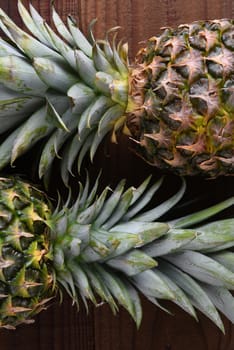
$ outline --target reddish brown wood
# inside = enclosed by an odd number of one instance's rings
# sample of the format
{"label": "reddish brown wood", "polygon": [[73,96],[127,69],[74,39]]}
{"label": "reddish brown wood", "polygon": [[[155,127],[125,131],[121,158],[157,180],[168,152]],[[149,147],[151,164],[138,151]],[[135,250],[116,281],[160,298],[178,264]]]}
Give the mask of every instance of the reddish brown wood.
{"label": "reddish brown wood", "polygon": [[[207,318],[199,314],[199,323],[171,304],[165,304],[175,316],[168,315],[143,299],[143,307],[144,315],[141,327],[137,330],[134,323],[122,308],[117,316],[113,316],[107,305],[94,310],[91,306],[89,317],[82,305],[79,314],[67,296],[60,307],[57,300],[53,306],[37,317],[35,324],[21,327],[14,332],[0,330],[0,350],[27,350],[31,349],[40,350],[149,350],[234,350],[234,327],[231,323],[224,319],[226,331],[225,337]],[[169,26],[200,19],[208,19],[233,16],[234,4],[232,0],[157,0],[133,0],[55,0],[54,4],[61,15],[65,20],[67,13],[78,17],[82,28],[85,32],[89,23],[93,18],[99,18],[94,30],[98,38],[103,38],[106,30],[119,24],[122,28],[119,35],[129,42],[130,58],[134,56],[139,47],[139,42],[143,41],[159,32],[161,26]],[[125,137],[119,139],[119,145],[109,146],[109,142],[103,142],[98,152],[91,170],[95,174],[99,168],[103,168],[103,184],[114,184],[121,178],[126,177],[129,183],[136,185],[147,175],[151,172],[157,173],[130,152]],[[16,9],[17,0],[0,0],[0,7],[6,11],[18,24],[22,25]],[[33,4],[48,21],[50,21],[50,8],[48,0],[32,0]],[[221,189],[227,193],[232,180],[227,180]],[[24,5],[29,5],[29,0],[23,0]],[[202,183],[204,188],[211,185]],[[196,192],[196,187],[192,190]]]}

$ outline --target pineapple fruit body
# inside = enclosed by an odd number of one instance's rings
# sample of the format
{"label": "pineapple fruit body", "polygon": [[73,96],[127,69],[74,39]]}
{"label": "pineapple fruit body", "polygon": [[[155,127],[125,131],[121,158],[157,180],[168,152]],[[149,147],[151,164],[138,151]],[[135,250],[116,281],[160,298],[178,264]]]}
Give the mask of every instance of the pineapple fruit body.
{"label": "pineapple fruit body", "polygon": [[61,174],[63,181],[67,184],[70,175],[76,172],[77,158],[79,171],[87,151],[92,161],[99,144],[109,132],[114,143],[118,140],[116,133],[123,132],[131,138],[137,153],[150,163],[162,169],[182,175],[192,175],[201,174],[207,177],[216,177],[220,175],[233,175],[234,167],[233,73],[234,69],[233,46],[233,21],[223,20],[200,22],[182,26],[175,30],[165,29],[160,36],[149,39],[146,47],[139,52],[135,63],[129,64],[126,44],[111,42],[107,35],[106,40],[96,40],[90,27],[89,41],[77,26],[73,18],[68,17],[68,26],[64,24],[56,11],[52,8],[52,17],[58,32],[53,31],[31,4],[28,11],[19,0],[18,5],[20,16],[31,35],[21,29],[1,10],[0,26],[9,41],[0,40],[0,83],[1,99],[0,110],[2,141],[0,148],[0,169],[13,162],[40,140],[43,145],[41,154],[37,164],[39,176],[48,178],[55,157],[61,157]]}
{"label": "pineapple fruit body", "polygon": [[138,326],[141,324],[142,312],[139,294],[142,294],[154,304],[165,309],[160,303],[161,299],[171,300],[193,317],[197,318],[195,308],[199,309],[224,332],[223,324],[217,309],[234,322],[234,300],[230,291],[234,289],[233,246],[233,218],[200,224],[225,209],[233,206],[234,202],[232,198],[196,213],[168,221],[159,219],[178,203],[184,194],[186,185],[184,181],[178,191],[165,201],[150,208],[151,199],[163,184],[163,178],[152,184],[149,177],[137,188],[126,188],[123,180],[112,191],[108,186],[98,195],[98,181],[90,188],[88,178],[84,186],[80,185],[79,196],[74,202],[70,197],[67,202],[52,209],[47,197],[43,193],[24,181],[10,178],[0,178],[0,240],[1,244],[0,271],[0,327],[12,329],[22,323],[30,323],[35,315],[47,306],[59,289],[62,294],[65,290],[77,305],[82,300],[88,309],[88,299],[98,306],[101,302],[108,303],[115,314],[118,310],[118,305],[122,305],[133,318]]}
{"label": "pineapple fruit body", "polygon": [[234,28],[232,20],[219,20],[215,21],[198,22],[187,25],[181,25],[177,30],[165,29],[161,35],[150,39],[146,47],[139,52],[135,65],[130,74],[130,94],[134,108],[128,115],[127,124],[138,146],[138,152],[150,163],[160,168],[173,169],[178,175],[191,175],[202,174],[212,177],[228,174],[234,174],[234,119],[233,70],[234,66],[233,43],[232,37]]}
{"label": "pineapple fruit body", "polygon": [[45,308],[50,299],[53,294],[53,274],[50,266],[51,252],[46,221],[50,213],[50,209],[46,203],[46,198],[44,194],[30,185],[16,179],[10,178],[1,178],[0,183],[0,285],[0,326],[11,329],[22,323],[29,323],[33,316]]}

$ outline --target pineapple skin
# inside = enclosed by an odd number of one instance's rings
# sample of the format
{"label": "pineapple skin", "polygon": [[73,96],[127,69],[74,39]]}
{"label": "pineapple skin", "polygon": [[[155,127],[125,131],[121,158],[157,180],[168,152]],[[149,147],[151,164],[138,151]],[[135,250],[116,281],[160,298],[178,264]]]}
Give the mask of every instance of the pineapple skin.
{"label": "pineapple skin", "polygon": [[151,164],[165,170],[171,170],[180,175],[194,175],[201,174],[207,177],[214,178],[223,175],[234,175],[234,83],[233,79],[234,61],[233,20],[224,20],[203,21],[182,25],[176,29],[166,28],[160,36],[154,37],[149,40],[146,47],[139,51],[135,62],[130,71],[130,104],[127,116],[127,125],[131,132],[133,141],[133,146],[138,154]]}
{"label": "pineapple skin", "polygon": [[45,201],[45,195],[40,191],[28,184],[13,178],[0,178],[0,296],[0,327],[11,329],[22,323],[31,323],[34,316],[46,307],[53,294],[53,276],[50,266],[50,249],[49,245],[47,224],[45,222],[50,212],[50,210]]}

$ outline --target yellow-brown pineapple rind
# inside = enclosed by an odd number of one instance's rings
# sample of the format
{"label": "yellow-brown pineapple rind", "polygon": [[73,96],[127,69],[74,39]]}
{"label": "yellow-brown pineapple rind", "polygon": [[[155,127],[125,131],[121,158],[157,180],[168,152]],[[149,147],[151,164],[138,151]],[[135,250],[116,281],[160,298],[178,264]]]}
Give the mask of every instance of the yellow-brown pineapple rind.
{"label": "yellow-brown pineapple rind", "polygon": [[233,38],[234,30],[233,20],[217,20],[181,25],[176,31],[169,28],[164,30],[161,36],[151,38],[148,42],[147,46],[138,53],[135,64],[130,73],[130,93],[131,97],[127,119],[127,124],[133,136],[136,146],[136,151],[151,164],[163,169],[173,170],[180,175],[190,175],[203,174],[208,177],[216,177],[222,175],[234,175],[234,42]]}

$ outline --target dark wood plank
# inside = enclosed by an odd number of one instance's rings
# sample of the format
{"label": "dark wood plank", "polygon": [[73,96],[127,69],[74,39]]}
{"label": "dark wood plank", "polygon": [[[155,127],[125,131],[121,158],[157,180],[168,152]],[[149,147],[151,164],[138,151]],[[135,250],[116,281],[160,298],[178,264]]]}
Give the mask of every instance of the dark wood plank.
{"label": "dark wood plank", "polygon": [[143,305],[144,316],[139,330],[137,330],[134,324],[124,310],[121,309],[118,315],[115,318],[107,307],[95,310],[95,350],[141,350],[145,349],[170,350],[185,350],[189,349],[194,350],[232,350],[234,346],[234,329],[232,325],[223,318],[226,328],[226,334],[225,336],[205,317],[199,313],[199,322],[194,320],[178,308],[170,303],[162,303],[172,312],[171,316],[153,306],[148,302],[144,300]]}
{"label": "dark wood plank", "polygon": [[[0,331],[0,350],[11,350],[15,348],[19,350],[28,350],[32,347],[36,350],[76,350],[141,350],[145,349],[170,350],[234,350],[234,327],[224,318],[226,333],[225,337],[207,318],[199,314],[199,324],[172,304],[166,304],[175,316],[168,315],[155,307],[147,301],[143,300],[144,315],[141,327],[137,330],[134,323],[122,308],[117,316],[113,316],[108,306],[102,306],[94,310],[91,306],[89,317],[82,306],[78,314],[76,308],[71,306],[71,302],[67,296],[60,307],[57,300],[54,305],[37,317],[35,324],[28,326],[23,326],[13,332],[4,330]],[[100,1],[92,0],[55,0],[54,4],[64,20],[68,13],[78,17],[82,28],[86,31],[88,25],[93,18],[99,18],[94,30],[98,38],[103,38],[107,29],[118,25],[122,26],[119,37],[124,37],[129,44],[130,58],[134,56],[140,45],[139,43],[158,33],[162,26],[173,26],[180,23],[189,22],[193,20],[229,17],[233,15],[234,5],[232,0],[192,0],[188,1],[180,0],[143,0],[104,0]],[[99,168],[103,167],[103,184],[114,184],[121,178],[125,177],[129,183],[136,185],[147,175],[153,171],[157,176],[159,172],[151,168],[131,153],[128,148],[128,143],[123,136],[117,145],[110,146],[108,138],[101,146],[95,158],[94,165],[89,167],[94,174]],[[23,25],[17,13],[15,0],[0,0],[0,5],[19,25]],[[33,4],[49,22],[51,13],[48,0],[32,0]],[[228,193],[232,180],[228,179],[222,188],[224,195]],[[194,193],[207,187],[207,183],[201,183],[193,188]],[[29,0],[23,0],[24,5],[29,5]],[[214,188],[219,188],[218,183]],[[208,187],[212,187],[209,183]]]}
{"label": "dark wood plank", "polygon": [[72,307],[70,298],[65,297],[62,304],[60,305],[58,300],[47,310],[38,315],[35,320],[35,323],[31,325],[23,325],[14,330],[0,330],[0,342],[2,350],[22,349],[29,350],[33,348],[35,350],[45,350],[49,349],[60,350],[76,350],[78,345],[80,349],[91,350],[95,349],[94,345],[95,337],[94,339],[92,308],[89,316],[82,305],[79,312],[75,306]]}

